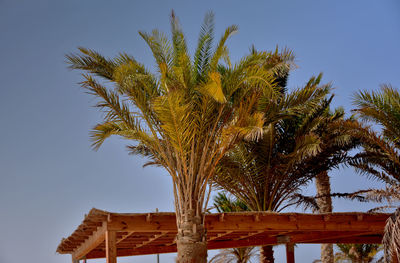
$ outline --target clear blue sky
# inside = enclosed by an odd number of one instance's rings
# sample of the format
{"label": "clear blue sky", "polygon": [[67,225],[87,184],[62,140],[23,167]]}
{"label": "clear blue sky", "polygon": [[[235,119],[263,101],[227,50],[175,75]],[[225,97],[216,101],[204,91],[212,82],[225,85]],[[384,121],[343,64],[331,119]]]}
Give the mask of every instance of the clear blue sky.
{"label": "clear blue sky", "polygon": [[[150,31],[153,27],[169,33],[169,13],[173,7],[179,17],[191,48],[195,45],[204,14],[209,10],[215,11],[217,37],[227,25],[238,24],[241,31],[228,42],[233,60],[247,53],[252,43],[259,49],[272,49],[277,45],[294,49],[299,67],[290,77],[289,87],[302,86],[310,76],[324,71],[324,81],[333,83],[336,95],[334,105],[344,107],[348,113],[351,108],[351,96],[359,89],[375,90],[380,83],[390,83],[400,88],[400,0],[311,1],[307,0],[219,1],[110,1],[72,0],[64,1],[0,0],[0,76],[1,84],[0,107],[0,263],[39,262],[70,262],[70,256],[54,254],[60,239],[69,235],[92,207],[117,212],[149,212],[157,207],[162,211],[173,211],[171,180],[162,169],[142,168],[143,160],[137,157],[128,156],[121,141],[114,139],[109,141],[97,152],[91,151],[88,132],[101,116],[92,106],[94,102],[77,84],[81,79],[79,73],[66,68],[64,54],[76,51],[77,46],[92,48],[110,56],[122,51],[128,52],[147,65],[153,63],[150,52],[138,35],[138,30]],[[335,191],[353,190],[376,183],[359,177],[350,169],[331,172]],[[318,246],[299,246],[296,251],[297,262],[309,262],[319,257]],[[363,210],[367,207],[345,202],[335,202],[335,211]],[[125,258],[119,262],[154,262],[155,256]],[[277,262],[283,262],[283,250],[278,247]],[[172,262],[174,256],[162,256],[162,262]]]}

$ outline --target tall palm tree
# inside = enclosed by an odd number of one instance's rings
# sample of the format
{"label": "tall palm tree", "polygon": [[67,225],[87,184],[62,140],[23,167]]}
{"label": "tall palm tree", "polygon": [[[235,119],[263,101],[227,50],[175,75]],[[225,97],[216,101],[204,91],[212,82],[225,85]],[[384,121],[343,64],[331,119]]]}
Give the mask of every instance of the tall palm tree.
{"label": "tall palm tree", "polygon": [[[245,247],[243,248],[236,248],[224,249],[210,260],[209,263],[228,263],[226,262],[235,263],[250,263],[252,258],[257,258],[256,250],[255,247]],[[239,200],[234,200],[230,198],[223,192],[219,192],[217,196],[214,197],[214,208],[219,212],[238,212],[249,211],[248,207],[244,203]]]}
{"label": "tall palm tree", "polygon": [[[359,145],[359,140],[352,135],[354,128],[353,126],[357,124],[356,120],[352,118],[346,120],[344,117],[344,113],[343,109],[339,108],[334,113],[326,112],[326,113],[319,126],[320,126],[317,132],[321,140],[322,147],[321,152],[318,156],[318,162],[321,162],[320,166],[325,165],[325,169],[316,175],[315,180],[316,188],[317,192],[315,200],[317,206],[316,209],[319,213],[329,213],[333,211],[331,193],[330,178],[327,172],[334,168],[335,168],[340,164],[346,162],[347,158],[347,152]],[[321,259],[323,263],[334,263],[333,244],[321,244]]]}
{"label": "tall palm tree", "polygon": [[[316,188],[317,192],[317,196],[320,196],[320,198],[316,199],[318,207],[318,213],[328,213],[333,211],[331,193],[331,189],[330,178],[327,171],[323,171],[317,175],[315,179]],[[321,263],[334,263],[333,244],[327,244],[321,244]]]}
{"label": "tall palm tree", "polygon": [[81,85],[91,94],[99,99],[98,108],[104,112],[104,121],[95,126],[91,133],[94,149],[98,149],[108,137],[115,135],[134,142],[128,148],[130,153],[141,155],[149,160],[148,165],[162,166],[172,178],[178,232],[177,236],[178,262],[206,262],[207,253],[206,234],[204,227],[204,211],[208,198],[207,189],[209,177],[214,176],[216,167],[224,155],[242,138],[255,139],[261,137],[264,124],[264,116],[257,111],[262,101],[264,105],[276,93],[274,75],[290,67],[292,57],[290,52],[263,52],[251,53],[235,64],[231,63],[226,45],[228,38],[237,31],[237,26],[229,26],[213,49],[214,20],[212,12],[206,15],[203,23],[194,57],[190,59],[183,32],[173,12],[171,18],[172,42],[164,34],[154,29],[151,33],[139,32],[152,51],[158,71],[156,75],[152,73],[130,55],[123,53],[114,58],[107,58],[90,49],[80,48],[80,53],[72,54],[66,56],[71,68],[85,71]]}
{"label": "tall palm tree", "polygon": [[[380,91],[374,92],[361,91],[357,93],[354,101],[357,108],[355,111],[365,120],[379,125],[382,129],[382,135],[379,135],[370,129],[365,129],[359,137],[363,139],[364,147],[362,152],[356,155],[352,161],[352,164],[363,173],[372,175],[387,184],[386,189],[374,189],[370,191],[370,195],[376,200],[380,201],[383,199],[395,199],[399,200],[400,194],[400,95],[398,90],[388,85],[382,85]],[[400,210],[396,210],[398,211],[388,220],[383,241],[385,248],[385,261],[391,262],[392,257],[400,258]]]}
{"label": "tall palm tree", "polygon": [[[321,77],[312,78],[305,87],[290,93],[284,90],[281,97],[264,110],[265,119],[270,121],[265,123],[262,138],[256,141],[242,141],[222,159],[218,167],[217,174],[213,179],[216,185],[226,190],[242,201],[253,211],[279,211],[301,201],[299,193],[301,187],[308,183],[320,173],[335,166],[346,158],[346,151],[354,146],[354,142],[351,137],[342,133],[342,122],[334,121],[340,117],[340,113],[327,117],[331,100],[327,98],[329,91],[329,85],[319,86]],[[274,262],[272,246],[265,246],[260,249],[260,262]],[[320,130],[326,129],[328,124],[334,131],[329,137]],[[315,96],[317,91],[322,92]]]}
{"label": "tall palm tree", "polygon": [[[382,249],[382,244],[338,244],[336,245],[339,249],[341,251],[335,254],[335,262],[340,263],[345,263],[349,262],[354,263],[370,263],[374,261],[375,257]],[[377,263],[382,261],[378,260]]]}

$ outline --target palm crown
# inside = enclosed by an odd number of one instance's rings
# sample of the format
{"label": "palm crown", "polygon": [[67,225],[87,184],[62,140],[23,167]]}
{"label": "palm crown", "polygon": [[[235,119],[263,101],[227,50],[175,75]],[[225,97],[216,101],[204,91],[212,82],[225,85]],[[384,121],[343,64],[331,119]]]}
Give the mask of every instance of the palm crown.
{"label": "palm crown", "polygon": [[[153,74],[131,56],[123,53],[112,59],[107,58],[92,50],[80,48],[80,53],[66,55],[71,68],[85,71],[84,80],[81,84],[91,94],[98,98],[99,102],[96,106],[105,112],[104,121],[95,126],[91,133],[94,148],[98,149],[109,136],[116,135],[135,143],[128,146],[130,153],[141,155],[149,159],[148,165],[158,165],[164,167],[172,177],[178,229],[185,229],[178,232],[178,258],[179,256],[179,237],[194,235],[194,239],[205,242],[202,216],[206,200],[208,179],[214,175],[216,166],[224,155],[242,138],[256,139],[262,136],[265,117],[259,110],[268,106],[270,99],[279,96],[276,76],[288,70],[292,64],[293,56],[287,49],[282,52],[252,52],[235,64],[231,63],[226,45],[228,38],[237,31],[237,26],[228,27],[214,49],[212,44],[214,28],[212,12],[206,15],[203,23],[194,57],[190,58],[184,36],[177,19],[172,11],[171,20],[172,41],[168,40],[164,34],[154,29],[150,34],[139,32],[152,51],[158,70],[157,74]],[[105,87],[100,79],[104,79],[111,83],[114,87]],[[191,226],[198,225],[198,229]]]}
{"label": "palm crown", "polygon": [[227,190],[243,201],[254,211],[278,211],[292,204],[291,200],[296,199],[300,187],[309,182],[319,173],[335,167],[346,159],[346,152],[357,144],[356,140],[348,134],[344,125],[352,120],[344,120],[342,109],[329,115],[329,107],[331,99],[327,98],[329,91],[329,85],[319,85],[320,77],[312,78],[304,88],[289,93],[283,92],[281,97],[275,103],[270,103],[269,108],[265,111],[266,121],[263,131],[263,137],[257,141],[242,141],[230,152],[223,158],[219,166],[218,174],[213,181],[222,188]]}

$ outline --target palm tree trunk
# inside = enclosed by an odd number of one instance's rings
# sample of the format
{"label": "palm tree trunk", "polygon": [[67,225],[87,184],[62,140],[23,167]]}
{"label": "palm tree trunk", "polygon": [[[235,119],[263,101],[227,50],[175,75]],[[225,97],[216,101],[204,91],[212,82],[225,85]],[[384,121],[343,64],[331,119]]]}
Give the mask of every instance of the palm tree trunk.
{"label": "palm tree trunk", "polygon": [[177,223],[178,228],[177,241],[177,249],[178,253],[177,260],[178,263],[207,263],[207,243],[206,234],[203,221],[201,216],[195,214],[194,210],[185,211],[186,213],[182,214],[181,218],[177,218],[178,222]]}
{"label": "palm tree trunk", "polygon": [[274,257],[273,246],[268,245],[266,246],[262,246],[260,249],[260,263],[274,263]]}
{"label": "palm tree trunk", "polygon": [[[317,196],[322,196],[321,198],[317,198],[317,203],[319,207],[319,213],[327,213],[332,212],[332,201],[330,195],[331,191],[330,184],[330,179],[326,170],[316,176],[316,180]],[[333,244],[321,244],[321,259],[322,263],[334,263]]]}

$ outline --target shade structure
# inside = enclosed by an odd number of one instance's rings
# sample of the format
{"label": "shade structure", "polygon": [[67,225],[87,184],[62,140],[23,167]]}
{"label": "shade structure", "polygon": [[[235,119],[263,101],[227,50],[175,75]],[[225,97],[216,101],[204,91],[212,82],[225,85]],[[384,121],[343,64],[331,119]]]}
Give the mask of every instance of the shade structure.
{"label": "shade structure", "polygon": [[[337,213],[315,214],[292,213],[252,212],[242,212],[238,213],[218,213],[205,215],[205,223],[207,231],[208,249],[216,249],[253,246],[285,244],[308,243],[381,243],[385,224],[390,214],[378,213]],[[140,255],[177,252],[175,237],[177,233],[175,213],[166,212],[156,213],[114,213],[100,210],[93,208],[78,227],[69,237],[62,240],[57,249],[59,254],[71,254],[73,260],[97,258]]]}

